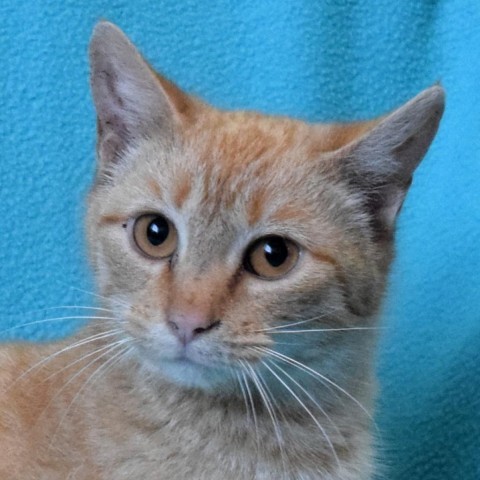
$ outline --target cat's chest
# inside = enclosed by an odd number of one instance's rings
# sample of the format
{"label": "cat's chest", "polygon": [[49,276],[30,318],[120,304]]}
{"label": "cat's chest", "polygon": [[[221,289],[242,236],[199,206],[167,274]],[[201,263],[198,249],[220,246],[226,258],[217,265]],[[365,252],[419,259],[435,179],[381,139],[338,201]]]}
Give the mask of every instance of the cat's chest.
{"label": "cat's chest", "polygon": [[261,411],[257,412],[256,424],[241,404],[213,401],[209,404],[203,399],[181,396],[177,398],[168,391],[155,398],[145,399],[131,391],[129,395],[118,395],[112,398],[97,398],[95,402],[97,412],[91,411],[92,425],[90,433],[95,463],[102,466],[105,478],[118,480],[134,478],[149,480],[177,479],[220,480],[264,480],[277,479],[358,480],[369,477],[360,474],[360,469],[367,473],[367,465],[352,465],[353,457],[334,458],[330,447],[314,428],[289,425],[280,421],[275,428],[270,417],[264,417]]}
{"label": "cat's chest", "polygon": [[[138,406],[132,411],[119,404],[112,405],[91,430],[92,441],[96,463],[105,466],[105,477],[114,479],[141,478],[146,480],[179,479],[193,479],[224,480],[230,478],[246,479],[261,478],[256,472],[255,445],[255,438],[249,438],[248,426],[235,424],[237,420],[233,413],[221,412],[214,408],[209,411],[201,409],[196,412],[180,402],[176,410],[171,402],[165,402],[151,417]],[[163,402],[160,396],[159,403]]]}

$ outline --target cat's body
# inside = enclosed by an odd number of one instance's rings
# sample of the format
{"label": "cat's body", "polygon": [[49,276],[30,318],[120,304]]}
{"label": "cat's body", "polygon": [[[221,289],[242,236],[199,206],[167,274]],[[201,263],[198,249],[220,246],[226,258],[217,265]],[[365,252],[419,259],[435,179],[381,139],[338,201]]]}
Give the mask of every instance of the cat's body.
{"label": "cat's body", "polygon": [[92,83],[99,125],[99,169],[89,200],[87,227],[91,256],[103,302],[97,314],[110,318],[96,321],[64,346],[7,346],[1,354],[0,477],[6,479],[263,479],[367,480],[372,472],[371,412],[375,391],[372,360],[376,335],[377,315],[391,259],[394,223],[413,173],[435,134],[443,107],[442,88],[433,86],[384,120],[351,125],[321,126],[245,112],[220,112],[188,96],[152,71],[120,31],[105,22],[98,27],[91,46]]}

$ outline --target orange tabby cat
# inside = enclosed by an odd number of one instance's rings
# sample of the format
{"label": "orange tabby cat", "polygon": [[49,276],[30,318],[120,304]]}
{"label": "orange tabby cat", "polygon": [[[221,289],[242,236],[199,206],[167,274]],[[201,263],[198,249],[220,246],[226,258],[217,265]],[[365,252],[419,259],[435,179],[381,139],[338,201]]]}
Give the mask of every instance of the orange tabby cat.
{"label": "orange tabby cat", "polygon": [[380,120],[348,125],[316,125],[248,112],[221,112],[186,94],[152,70],[121,31],[107,22],[95,28],[90,51],[93,94],[98,116],[98,170],[88,202],[87,228],[91,259],[103,303],[99,309],[104,319],[94,321],[74,338],[57,345],[7,345],[0,352],[0,479],[13,479],[159,479],[274,479],[365,480],[373,472],[371,421],[374,386],[372,358],[375,342],[376,318],[392,256],[394,224],[415,169],[432,141],[443,110],[444,96],[441,86],[430,88],[393,113]]}

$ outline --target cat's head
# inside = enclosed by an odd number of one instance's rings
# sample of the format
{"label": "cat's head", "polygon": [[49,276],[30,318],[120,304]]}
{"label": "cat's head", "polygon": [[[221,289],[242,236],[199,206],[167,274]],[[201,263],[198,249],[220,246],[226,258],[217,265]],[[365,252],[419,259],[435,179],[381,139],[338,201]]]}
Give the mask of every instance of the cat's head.
{"label": "cat's head", "polygon": [[226,388],[243,375],[254,377],[257,367],[269,375],[294,372],[301,364],[335,378],[340,384],[359,374],[371,348],[375,315],[384,290],[385,278],[391,258],[395,221],[414,171],[434,137],[443,109],[444,97],[442,87],[433,86],[390,115],[376,121],[352,124],[313,125],[298,121],[246,112],[225,112],[213,108],[188,95],[153,71],[121,31],[109,23],[98,24],[91,43],[92,88],[98,117],[98,166],[95,183],[90,196],[87,223],[90,249],[100,291],[115,312],[125,336],[133,341],[135,355],[149,368],[179,384],[204,388]]}

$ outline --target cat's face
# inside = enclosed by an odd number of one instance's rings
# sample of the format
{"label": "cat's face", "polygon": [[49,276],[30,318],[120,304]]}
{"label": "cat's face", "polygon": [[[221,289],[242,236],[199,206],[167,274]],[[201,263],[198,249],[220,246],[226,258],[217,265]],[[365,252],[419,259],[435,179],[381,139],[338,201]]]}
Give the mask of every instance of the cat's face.
{"label": "cat's face", "polygon": [[[90,221],[91,246],[100,276],[102,294],[120,301],[124,307],[112,302],[124,324],[127,334],[138,340],[138,349],[147,361],[182,382],[204,384],[219,380],[215,374],[238,364],[239,360],[253,360],[263,356],[252,347],[270,347],[280,351],[286,350],[300,360],[319,348],[321,333],[310,335],[276,333],[268,328],[309,319],[301,328],[337,327],[370,323],[362,316],[352,315],[349,309],[363,309],[366,305],[349,305],[368,286],[372,300],[367,313],[371,313],[376,305],[381,278],[365,215],[350,193],[338,182],[319,156],[318,134],[306,125],[285,120],[269,119],[249,114],[230,114],[205,111],[200,125],[167,148],[162,142],[151,138],[129,152],[126,165],[113,174],[112,183],[97,187],[91,196]],[[188,338],[183,341],[170,322],[180,323],[185,328],[201,328],[216,323],[215,327],[203,332],[183,331]]]}
{"label": "cat's face", "polygon": [[[112,26],[102,24],[92,42],[92,82],[99,120],[99,172],[89,200],[88,227],[90,250],[102,295],[115,311],[124,336],[133,340],[135,354],[150,370],[181,385],[226,391],[238,381],[238,376],[262,368],[266,376],[279,367],[287,372],[299,369],[290,359],[345,381],[357,374],[371,347],[373,319],[383,292],[385,276],[390,260],[393,225],[414,168],[423,155],[435,131],[440,109],[439,91],[419,100],[383,122],[348,126],[312,126],[299,122],[247,113],[219,112],[192,99],[152,73],[125,37]],[[408,143],[420,130],[429,142],[412,146]],[[414,125],[404,126],[409,109]],[[387,135],[398,135],[393,141],[384,141]],[[391,165],[381,162],[382,155]]]}

